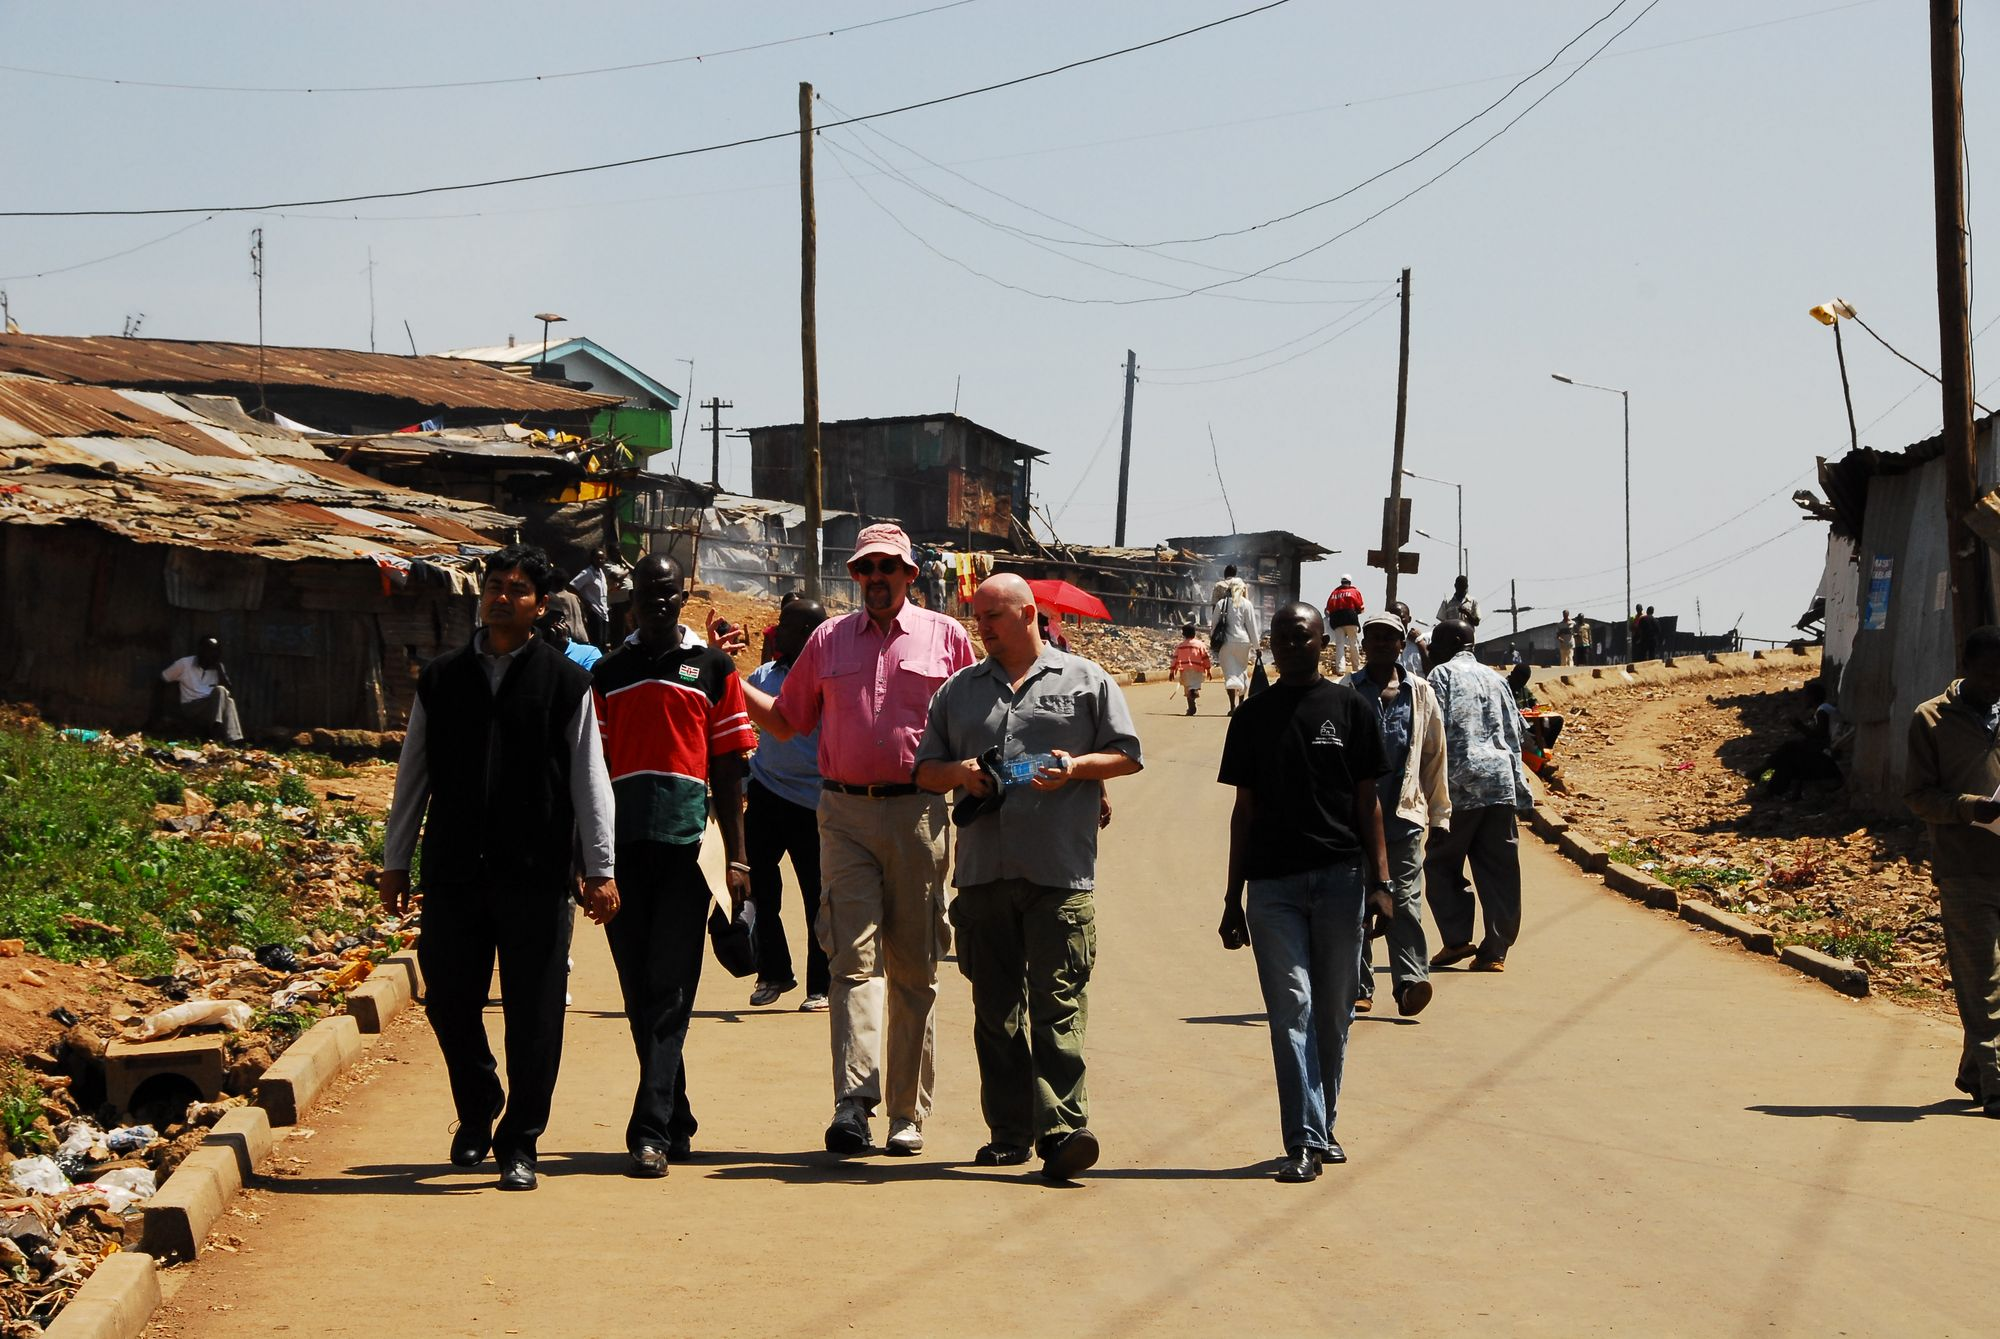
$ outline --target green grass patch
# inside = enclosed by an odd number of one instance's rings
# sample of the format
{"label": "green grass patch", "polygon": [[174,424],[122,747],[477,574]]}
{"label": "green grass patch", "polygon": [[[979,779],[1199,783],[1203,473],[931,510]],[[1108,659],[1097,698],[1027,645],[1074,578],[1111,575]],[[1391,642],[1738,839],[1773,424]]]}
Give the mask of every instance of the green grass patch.
{"label": "green grass patch", "polygon": [[[290,912],[287,834],[278,823],[260,824],[264,847],[162,837],[156,830],[152,808],[173,778],[147,762],[61,737],[42,726],[0,729],[0,937],[20,937],[39,953],[64,962],[102,955],[140,972],[164,970],[175,960],[171,935],[191,933],[204,948],[292,940],[300,931]],[[73,930],[62,921],[66,912],[119,926],[124,936],[116,943],[95,932]],[[237,781],[234,799],[276,791]]]}
{"label": "green grass patch", "polygon": [[1731,866],[1677,864],[1648,842],[1618,843],[1607,849],[1607,856],[1612,862],[1634,867],[1650,863],[1654,867],[1647,872],[1662,882],[1677,889],[1728,887],[1746,883],[1758,877],[1757,871]]}
{"label": "green grass patch", "polygon": [[1849,926],[1803,934],[1780,932],[1774,937],[1778,945],[1795,944],[1815,949],[1834,957],[1845,958],[1878,966],[1887,966],[1894,954],[1894,936],[1888,930],[1866,929]]}
{"label": "green grass patch", "polygon": [[4,1131],[8,1149],[24,1156],[52,1151],[53,1146],[45,1134],[34,1129],[34,1123],[43,1113],[43,1090],[34,1077],[15,1059],[0,1065],[0,1131]]}

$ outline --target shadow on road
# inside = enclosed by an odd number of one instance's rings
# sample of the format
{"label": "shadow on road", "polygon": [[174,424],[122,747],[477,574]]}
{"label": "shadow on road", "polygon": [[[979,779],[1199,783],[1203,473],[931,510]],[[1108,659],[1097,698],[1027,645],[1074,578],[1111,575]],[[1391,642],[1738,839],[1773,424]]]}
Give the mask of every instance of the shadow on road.
{"label": "shadow on road", "polygon": [[1793,1118],[1836,1118],[1867,1123],[1911,1123],[1933,1116],[1983,1116],[1979,1109],[1960,1099],[1947,1099],[1921,1106],[1832,1104],[1828,1105],[1788,1105],[1762,1104],[1749,1106],[1746,1110],[1760,1114]]}
{"label": "shadow on road", "polygon": [[255,1179],[257,1188],[280,1194],[305,1195],[453,1195],[475,1193],[490,1189],[497,1174],[490,1166],[484,1170],[459,1169],[442,1160],[435,1163],[366,1165],[347,1168],[339,1175],[308,1177],[262,1175]]}
{"label": "shadow on road", "polygon": [[740,1152],[701,1153],[690,1169],[723,1180],[765,1180],[798,1185],[840,1182],[855,1184],[938,1181],[985,1182],[1048,1189],[1074,1189],[1093,1180],[1156,1181],[1257,1179],[1268,1175],[1276,1163],[1261,1162],[1242,1167],[1099,1167],[1083,1174],[1079,1182],[1051,1183],[1043,1178],[1036,1164],[1017,1168],[981,1168],[969,1161],[945,1162],[893,1158],[880,1153],[855,1158],[811,1151],[776,1153]]}
{"label": "shadow on road", "polygon": [[1262,1026],[1268,1022],[1268,1015],[1263,1012],[1185,1017],[1181,1021],[1188,1024],[1204,1025]]}

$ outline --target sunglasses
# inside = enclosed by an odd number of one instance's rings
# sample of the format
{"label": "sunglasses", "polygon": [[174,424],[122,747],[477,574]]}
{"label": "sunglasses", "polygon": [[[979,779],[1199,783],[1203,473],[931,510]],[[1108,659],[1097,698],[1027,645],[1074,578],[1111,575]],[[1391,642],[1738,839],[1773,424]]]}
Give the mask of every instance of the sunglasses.
{"label": "sunglasses", "polygon": [[858,559],[848,564],[851,574],[860,577],[866,577],[877,574],[888,575],[901,571],[904,565],[899,559],[885,557],[879,561],[869,558]]}

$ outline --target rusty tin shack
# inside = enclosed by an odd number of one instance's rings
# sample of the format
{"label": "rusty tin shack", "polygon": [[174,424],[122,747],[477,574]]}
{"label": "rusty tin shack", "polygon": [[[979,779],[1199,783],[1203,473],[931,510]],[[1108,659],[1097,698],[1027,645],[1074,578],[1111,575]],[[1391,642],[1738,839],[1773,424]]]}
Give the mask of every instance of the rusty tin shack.
{"label": "rusty tin shack", "polygon": [[[820,426],[824,507],[852,512],[867,520],[895,519],[919,542],[951,543],[969,549],[1014,549],[1026,530],[1033,463],[1047,454],[953,413],[831,421]],[[800,424],[749,428],[752,454],[752,492],[759,498],[803,503],[806,476]]]}
{"label": "rusty tin shack", "polygon": [[390,486],[338,465],[303,438],[248,417],[233,399],[102,388],[0,375],[0,691],[63,721],[115,729],[141,728],[167,705],[159,671],[205,636],[219,636],[252,737],[311,728],[390,730],[405,721],[420,664],[469,638],[476,615],[476,556],[511,537],[517,519],[491,509]]}

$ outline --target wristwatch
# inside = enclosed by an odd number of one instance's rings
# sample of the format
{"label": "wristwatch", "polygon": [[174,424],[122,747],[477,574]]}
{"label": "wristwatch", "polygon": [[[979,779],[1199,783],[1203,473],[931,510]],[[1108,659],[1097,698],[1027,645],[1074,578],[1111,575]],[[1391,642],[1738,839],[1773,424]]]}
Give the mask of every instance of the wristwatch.
{"label": "wristwatch", "polygon": [[1369,891],[1380,891],[1394,894],[1394,883],[1389,880],[1371,880],[1368,885]]}

